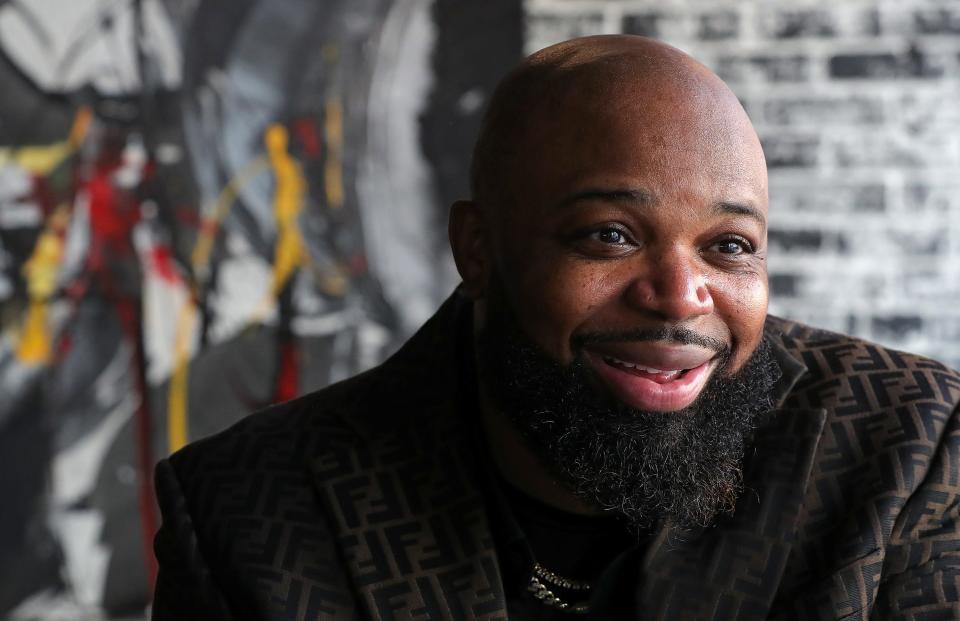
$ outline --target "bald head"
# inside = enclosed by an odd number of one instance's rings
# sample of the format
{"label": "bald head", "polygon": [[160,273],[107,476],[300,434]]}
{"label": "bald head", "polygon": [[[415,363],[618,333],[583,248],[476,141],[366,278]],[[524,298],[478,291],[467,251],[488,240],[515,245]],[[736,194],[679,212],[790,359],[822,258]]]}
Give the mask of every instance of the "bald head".
{"label": "bald head", "polygon": [[[682,140],[681,149],[737,150],[748,166],[766,169],[759,143],[751,124],[737,98],[723,82],[704,65],[677,49],[653,39],[626,35],[603,35],[570,40],[544,49],[528,57],[501,82],[493,96],[474,151],[471,178],[473,199],[486,207],[515,201],[514,184],[527,177],[526,163],[541,156],[543,150],[558,146],[558,133],[571,134],[575,142],[593,132],[597,124],[618,116],[629,118],[637,130],[646,132],[662,141]],[[695,127],[696,131],[677,132],[672,129]]]}

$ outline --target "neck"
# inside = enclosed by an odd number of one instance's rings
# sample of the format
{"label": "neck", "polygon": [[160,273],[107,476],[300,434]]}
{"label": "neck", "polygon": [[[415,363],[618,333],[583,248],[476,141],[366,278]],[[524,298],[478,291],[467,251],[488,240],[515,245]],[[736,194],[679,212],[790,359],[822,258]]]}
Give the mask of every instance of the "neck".
{"label": "neck", "polygon": [[[482,428],[485,440],[499,473],[515,487],[529,496],[557,509],[578,515],[592,515],[600,513],[596,508],[576,496],[556,478],[523,438],[509,418],[496,406],[486,390],[479,374],[480,362],[474,359]],[[472,326],[473,338],[476,338],[482,324],[482,315],[487,311],[474,307]],[[478,348],[474,339],[474,357]]]}
{"label": "neck", "polygon": [[501,475],[526,494],[548,505],[566,512],[583,515],[595,515],[601,512],[576,496],[571,492],[553,475],[536,454],[526,443],[507,416],[492,404],[490,399],[485,395],[481,385],[480,397],[483,432],[491,454]]}

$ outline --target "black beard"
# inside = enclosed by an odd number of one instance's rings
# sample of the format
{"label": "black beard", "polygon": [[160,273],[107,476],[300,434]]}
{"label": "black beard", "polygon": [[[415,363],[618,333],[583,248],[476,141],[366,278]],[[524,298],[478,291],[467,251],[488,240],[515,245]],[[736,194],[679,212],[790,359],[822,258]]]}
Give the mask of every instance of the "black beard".
{"label": "black beard", "polygon": [[583,357],[582,346],[590,342],[618,340],[661,340],[707,343],[711,341],[683,329],[621,335],[584,335],[574,339],[575,361],[566,367],[556,362],[524,335],[511,312],[502,310],[491,314],[478,336],[478,362],[482,381],[495,406],[501,409],[550,471],[576,495],[601,510],[619,513],[636,529],[647,529],[666,521],[685,529],[710,525],[719,513],[731,512],[742,489],[742,465],[745,447],[760,417],[773,408],[772,389],[781,372],[765,339],[738,372],[726,378],[729,349],[718,353],[719,365],[696,401],[684,410],[669,413],[638,410],[618,401],[599,388],[594,374]]}

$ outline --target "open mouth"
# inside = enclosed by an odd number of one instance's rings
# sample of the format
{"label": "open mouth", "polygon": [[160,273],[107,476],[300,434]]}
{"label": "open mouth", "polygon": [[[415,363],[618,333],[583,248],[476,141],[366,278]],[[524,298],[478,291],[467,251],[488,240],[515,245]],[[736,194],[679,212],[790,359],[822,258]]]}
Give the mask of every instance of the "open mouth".
{"label": "open mouth", "polygon": [[701,355],[695,357],[677,355],[672,357],[687,361],[669,360],[669,355],[661,356],[663,369],[650,365],[649,361],[640,362],[624,360],[609,353],[588,352],[586,356],[598,378],[617,399],[634,408],[649,411],[667,412],[680,410],[692,404],[701,393],[717,363],[717,356],[708,357]]}
{"label": "open mouth", "polygon": [[692,369],[681,369],[665,370],[642,366],[637,364],[629,363],[610,356],[604,356],[602,360],[609,365],[628,373],[643,377],[660,384],[665,384],[685,376]]}

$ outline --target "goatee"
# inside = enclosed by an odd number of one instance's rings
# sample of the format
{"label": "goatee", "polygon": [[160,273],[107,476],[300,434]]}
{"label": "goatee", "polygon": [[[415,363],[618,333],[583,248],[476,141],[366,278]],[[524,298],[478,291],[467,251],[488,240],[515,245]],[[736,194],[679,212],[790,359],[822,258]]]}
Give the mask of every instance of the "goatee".
{"label": "goatee", "polygon": [[522,332],[511,312],[500,308],[490,313],[478,336],[478,360],[482,383],[496,406],[502,410],[548,469],[575,494],[601,510],[618,513],[637,529],[648,529],[666,520],[681,529],[711,525],[719,513],[732,511],[742,488],[742,464],[746,447],[760,417],[774,407],[770,393],[781,372],[765,339],[737,373],[728,374],[729,349],[717,352],[718,366],[700,396],[691,406],[676,412],[641,411],[616,400],[600,387],[582,354],[582,347],[593,341],[632,340],[660,340],[703,343],[711,340],[681,328],[623,334],[578,335],[572,340],[576,360],[565,367],[548,356]]}

